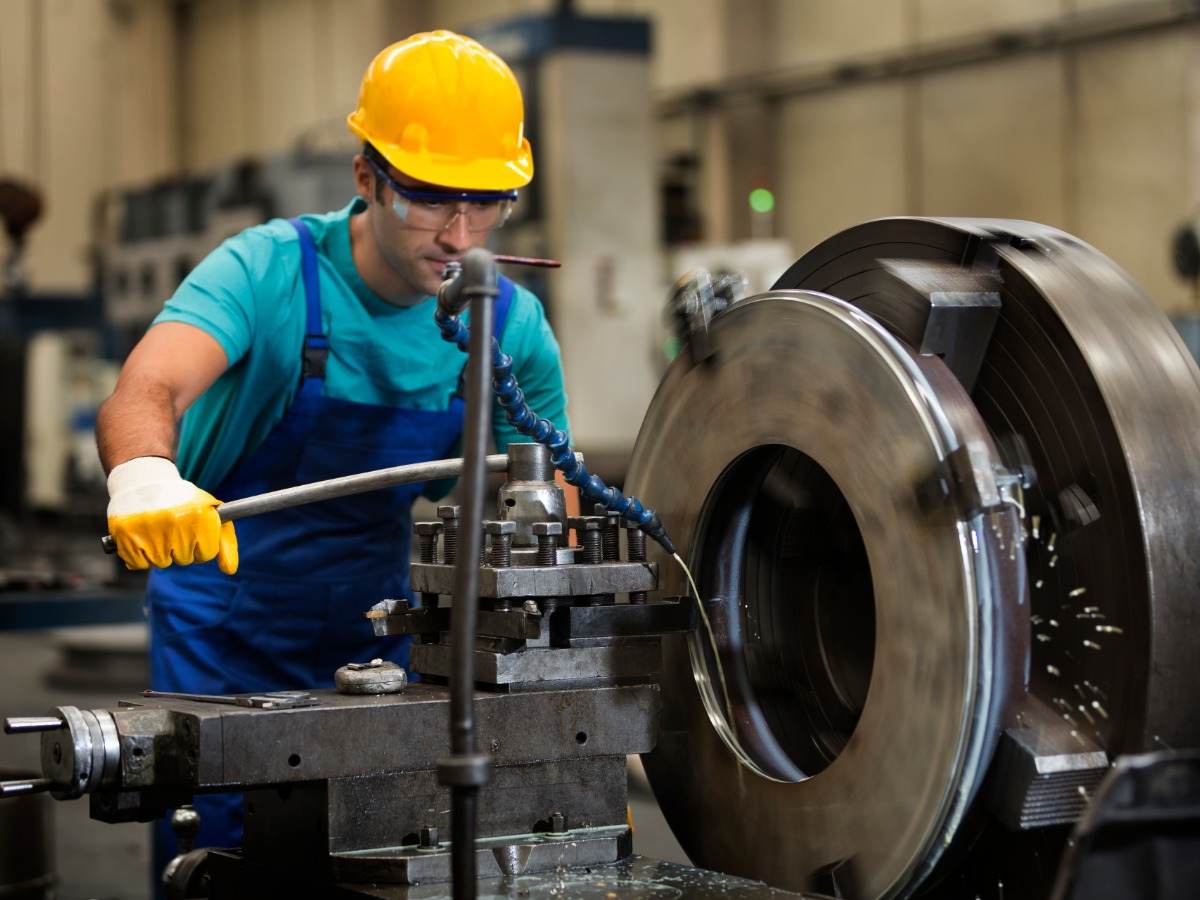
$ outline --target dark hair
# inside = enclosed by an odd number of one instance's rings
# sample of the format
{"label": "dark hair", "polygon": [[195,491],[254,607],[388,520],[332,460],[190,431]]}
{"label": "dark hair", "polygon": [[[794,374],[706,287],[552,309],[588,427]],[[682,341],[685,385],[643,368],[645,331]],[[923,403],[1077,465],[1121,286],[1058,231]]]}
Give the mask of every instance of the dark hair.
{"label": "dark hair", "polygon": [[[383,156],[370,142],[364,141],[362,147],[362,152],[364,156],[375,163],[386,171],[389,164]],[[376,202],[383,204],[383,199],[382,194],[383,180],[376,174],[374,181],[374,192]]]}

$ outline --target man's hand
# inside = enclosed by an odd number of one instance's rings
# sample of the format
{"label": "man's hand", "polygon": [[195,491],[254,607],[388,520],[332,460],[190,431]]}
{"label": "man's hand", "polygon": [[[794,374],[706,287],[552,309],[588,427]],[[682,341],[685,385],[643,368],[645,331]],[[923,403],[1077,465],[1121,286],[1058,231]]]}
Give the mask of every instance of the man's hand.
{"label": "man's hand", "polygon": [[187,324],[170,322],[153,326],[133,350],[123,368],[113,395],[100,407],[97,423],[97,440],[102,463],[109,474],[108,527],[122,559],[131,570],[208,561],[217,555],[221,570],[232,575],[238,568],[237,544],[232,524],[222,525],[215,509],[219,501],[182,478],[173,461],[178,417],[229,365],[220,343],[199,328]]}
{"label": "man's hand", "polygon": [[161,457],[145,456],[132,459],[114,468],[107,479],[110,498],[108,509],[108,528],[116,543],[118,554],[131,570],[208,561],[215,557],[222,572],[234,575],[238,566],[237,542],[232,522],[222,523],[216,511],[219,501],[180,476],[174,463]]}

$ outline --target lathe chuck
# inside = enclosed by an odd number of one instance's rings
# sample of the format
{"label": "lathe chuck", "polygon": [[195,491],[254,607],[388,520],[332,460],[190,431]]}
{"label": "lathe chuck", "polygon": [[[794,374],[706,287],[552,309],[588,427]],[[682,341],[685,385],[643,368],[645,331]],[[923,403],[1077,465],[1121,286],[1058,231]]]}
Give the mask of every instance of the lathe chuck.
{"label": "lathe chuck", "polygon": [[[971,890],[987,896],[1045,895],[1067,825],[1078,816],[1109,758],[1121,753],[1200,742],[1200,691],[1192,667],[1200,562],[1193,551],[1200,494],[1200,373],[1163,314],[1113,262],[1068,234],[1032,223],[991,220],[889,219],[851,228],[809,251],[767,293],[739,301],[709,322],[704,355],[680,354],[662,382],[639,433],[627,489],[653,498],[664,523],[695,569],[714,631],[672,640],[665,669],[663,732],[645,767],[668,819],[694,863],[783,886],[870,898]],[[682,577],[664,564],[663,593],[686,593]]]}

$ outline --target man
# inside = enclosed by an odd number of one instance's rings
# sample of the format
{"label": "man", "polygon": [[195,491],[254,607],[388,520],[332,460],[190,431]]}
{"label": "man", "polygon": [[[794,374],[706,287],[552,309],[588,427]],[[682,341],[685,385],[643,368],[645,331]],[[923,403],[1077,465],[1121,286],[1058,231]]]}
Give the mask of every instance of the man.
{"label": "man", "polygon": [[[533,169],[519,86],[505,63],[477,42],[439,30],[413,36],[380,52],[366,72],[349,128],[364,144],[352,163],[357,196],[345,210],[256,226],[227,241],[190,273],[130,355],[97,423],[98,445],[110,481],[109,529],[130,568],[159,567],[150,575],[151,679],[156,689],[216,694],[329,686],[337,666],[378,656],[407,664],[408,643],[394,638],[375,639],[362,614],[374,601],[407,594],[411,504],[423,486],[404,486],[261,516],[221,525],[216,502],[366,470],[452,456],[461,437],[464,400],[456,393],[465,356],[441,338],[432,318],[443,269],[502,225]],[[494,322],[532,407],[565,428],[565,400],[558,347],[536,297],[503,278]],[[238,797],[197,798],[202,824],[198,846],[240,843]],[[522,438],[499,417],[494,428],[498,450]]]}

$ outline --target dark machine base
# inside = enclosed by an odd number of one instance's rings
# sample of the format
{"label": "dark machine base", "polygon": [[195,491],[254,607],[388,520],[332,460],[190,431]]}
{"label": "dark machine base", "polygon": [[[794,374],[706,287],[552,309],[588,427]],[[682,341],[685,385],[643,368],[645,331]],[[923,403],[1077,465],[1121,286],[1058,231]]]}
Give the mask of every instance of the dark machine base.
{"label": "dark machine base", "polygon": [[[816,898],[821,895],[794,893],[771,888],[759,882],[677,864],[633,856],[618,862],[604,865],[563,867],[544,873],[479,879],[476,896],[480,898],[572,898],[576,900],[591,898],[653,898],[657,900],[672,898],[721,898],[725,900],[761,900],[765,898]],[[246,900],[272,896],[319,896],[331,898],[375,898],[386,900],[450,900],[453,890],[449,882],[422,885],[332,884],[326,889],[308,883],[292,882],[276,867],[254,866],[243,859],[237,850],[218,850],[208,854],[213,900]]]}

